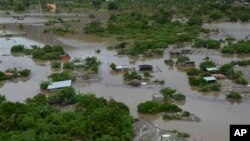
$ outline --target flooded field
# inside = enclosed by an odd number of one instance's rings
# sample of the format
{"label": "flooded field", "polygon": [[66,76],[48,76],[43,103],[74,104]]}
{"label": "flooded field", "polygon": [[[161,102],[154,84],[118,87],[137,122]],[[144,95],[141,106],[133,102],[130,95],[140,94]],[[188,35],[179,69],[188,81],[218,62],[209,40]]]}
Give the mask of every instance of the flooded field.
{"label": "flooded field", "polygon": [[[123,102],[129,106],[131,114],[135,117],[144,117],[152,121],[161,128],[169,130],[176,129],[182,132],[186,132],[192,134],[188,141],[225,141],[229,140],[229,124],[245,124],[250,122],[250,99],[245,99],[240,103],[231,103],[225,100],[225,95],[218,93],[200,93],[191,89],[188,83],[187,75],[183,72],[179,71],[176,67],[170,68],[163,62],[170,57],[167,51],[162,58],[149,58],[145,59],[141,57],[133,58],[126,56],[118,56],[116,52],[107,50],[107,46],[115,44],[117,41],[112,38],[101,38],[94,36],[81,35],[75,36],[55,37],[51,35],[44,35],[39,28],[32,28],[28,33],[27,37],[13,37],[9,39],[4,38],[0,38],[0,70],[4,70],[10,67],[22,67],[31,69],[32,73],[31,77],[27,80],[18,80],[15,82],[3,82],[0,86],[0,93],[5,95],[8,100],[15,101],[22,101],[29,97],[31,97],[40,92],[39,87],[40,81],[47,80],[47,76],[51,73],[50,62],[40,62],[32,59],[26,56],[14,56],[10,55],[10,47],[16,44],[22,44],[29,46],[34,44],[42,46],[44,44],[62,44],[65,50],[72,58],[77,57],[84,58],[90,56],[95,56],[102,62],[100,69],[98,79],[86,81],[78,80],[75,81],[73,87],[78,91],[85,93],[89,92],[94,93],[99,97],[111,98]],[[201,118],[201,122],[172,121],[164,122],[160,116],[148,116],[137,114],[137,105],[142,102],[152,99],[152,94],[158,93],[161,87],[174,87],[179,92],[185,94],[186,98],[186,102],[181,107]],[[153,73],[155,79],[165,80],[164,86],[152,84],[147,84],[140,87],[133,87],[124,85],[123,81],[122,74],[112,74],[109,66],[112,62],[118,65],[129,65],[136,68],[141,64],[149,64],[159,69]],[[250,33],[249,25],[243,26],[240,24],[222,23],[224,24],[212,24],[213,27],[217,27],[222,31],[218,35],[214,35],[215,38],[221,38],[229,34],[238,39],[243,39],[246,35]],[[193,59],[197,66],[207,55],[219,65],[238,59],[237,57],[229,56],[222,56],[220,53],[211,55],[209,51],[200,51],[202,52],[188,55],[192,61]],[[101,50],[100,54],[95,53],[97,49]],[[248,58],[248,56],[243,57]]]}

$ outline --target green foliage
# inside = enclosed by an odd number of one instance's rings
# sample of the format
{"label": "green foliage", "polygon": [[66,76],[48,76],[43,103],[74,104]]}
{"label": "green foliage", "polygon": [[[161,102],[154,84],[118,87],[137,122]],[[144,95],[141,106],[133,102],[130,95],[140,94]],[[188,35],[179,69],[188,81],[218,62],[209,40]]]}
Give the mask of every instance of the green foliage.
{"label": "green foliage", "polygon": [[187,75],[190,76],[195,76],[200,75],[201,71],[198,69],[194,67],[192,68],[187,71]]}
{"label": "green foliage", "polygon": [[[8,141],[12,140],[33,141],[39,140],[43,141],[47,140],[48,141],[60,140],[64,141],[81,140],[95,141],[109,139],[107,140],[131,141],[133,138],[133,132],[132,128],[133,118],[129,114],[128,107],[122,103],[112,100],[108,101],[102,98],[97,98],[92,95],[90,100],[88,94],[82,94],[76,97],[74,90],[70,88],[67,89],[63,90],[50,98],[46,98],[45,94],[39,94],[33,98],[26,99],[25,103],[11,102],[6,101],[1,95],[0,100],[0,126],[1,124],[0,133],[0,140],[4,140]],[[47,103],[54,103],[63,104],[63,105],[70,104],[77,102],[78,108],[86,110],[83,111],[61,112],[53,106]],[[83,101],[87,102],[93,106],[90,107],[78,103],[84,103]],[[105,104],[97,104],[102,102]]]}
{"label": "green foliage", "polygon": [[199,91],[205,92],[214,91],[220,91],[221,87],[221,84],[217,83],[212,83],[214,84],[204,85],[203,86],[201,85],[200,84]]}
{"label": "green foliage", "polygon": [[217,20],[223,18],[223,14],[220,10],[214,9],[214,10],[210,12],[212,13],[208,16],[214,20]]}
{"label": "green foliage", "polygon": [[192,26],[193,25],[202,26],[203,22],[202,18],[199,16],[194,16],[189,19],[188,24]]}
{"label": "green foliage", "polygon": [[241,40],[234,44],[230,44],[226,46],[223,48],[222,47],[222,51],[221,49],[222,53],[227,53],[231,54],[236,53],[250,53],[250,40],[244,41],[245,40]]}
{"label": "green foliage", "polygon": [[85,71],[90,71],[94,73],[98,73],[99,69],[100,62],[98,61],[96,57],[88,57],[84,59],[85,63],[84,67]]}
{"label": "green foliage", "polygon": [[190,78],[189,76],[189,84],[192,86],[202,86],[207,85],[207,82],[201,77],[195,77],[191,76]]}
{"label": "green foliage", "polygon": [[230,99],[234,100],[238,100],[242,99],[242,98],[241,94],[237,92],[231,91],[229,95],[227,95],[227,98]]}
{"label": "green foliage", "polygon": [[173,89],[169,87],[165,88],[162,88],[160,91],[160,92],[164,97],[167,101],[168,100],[172,98],[174,93],[176,92],[176,89]]}
{"label": "green foliage", "polygon": [[210,39],[207,40],[203,39],[195,39],[194,45],[196,46],[194,47],[200,48],[215,49],[219,49],[220,47],[220,42],[216,40]]}
{"label": "green foliage", "polygon": [[51,105],[55,104],[66,105],[73,104],[77,102],[77,97],[74,89],[70,87],[71,88],[65,88],[56,93],[56,95],[50,96],[48,100],[49,104],[53,104]]}
{"label": "green foliage", "polygon": [[190,58],[188,56],[182,55],[180,56],[178,56],[176,63],[178,65],[183,65],[186,61],[190,61]]}
{"label": "green foliage", "polygon": [[244,78],[242,76],[238,78],[234,81],[238,84],[247,85],[248,83],[248,81]]}
{"label": "green foliage", "polygon": [[232,61],[231,64],[235,66],[236,65],[242,66],[246,66],[250,65],[250,60],[239,60],[237,61]]}
{"label": "green foliage", "polygon": [[15,45],[11,47],[11,52],[14,53],[21,53],[25,50],[25,46],[23,45]]}
{"label": "green foliage", "polygon": [[54,61],[51,63],[51,67],[54,68],[61,68],[61,62],[58,61]]}
{"label": "green foliage", "polygon": [[166,59],[168,60],[163,60],[165,61],[163,62],[169,66],[173,66],[174,65],[174,61],[171,59]]}
{"label": "green foliage", "polygon": [[200,64],[199,66],[201,70],[206,71],[206,68],[216,67],[216,65],[213,61],[207,60],[201,63]]}
{"label": "green foliage", "polygon": [[118,8],[118,2],[112,1],[108,3],[108,10],[117,10]]}
{"label": "green foliage", "polygon": [[72,62],[64,62],[63,64],[63,68],[66,69],[73,69],[74,67],[74,63]]}
{"label": "green foliage", "polygon": [[142,79],[142,76],[136,73],[138,72],[134,71],[130,71],[132,72],[127,72],[123,75],[123,79],[126,81],[130,81],[135,79],[140,80]]}
{"label": "green foliage", "polygon": [[151,73],[147,71],[145,71],[144,73],[143,71],[143,76],[146,78],[152,77]]}
{"label": "green foliage", "polygon": [[19,71],[20,75],[20,76],[24,77],[28,77],[31,73],[31,70],[27,69],[24,69]]}
{"label": "green foliage", "polygon": [[74,74],[70,72],[66,71],[65,71],[58,73],[54,73],[49,76],[49,79],[50,77],[53,82],[57,81],[70,80],[74,80],[75,78]]}
{"label": "green foliage", "polygon": [[84,29],[86,34],[99,33],[100,33],[104,32],[104,28],[101,26],[101,22],[98,20],[94,20],[92,21],[88,24],[86,26]]}
{"label": "green foliage", "polygon": [[112,64],[111,62],[110,67],[112,70],[116,70],[116,66],[113,62]]}
{"label": "green foliage", "polygon": [[179,101],[184,101],[186,99],[185,95],[181,94],[175,94],[174,96],[173,94],[173,99]]}
{"label": "green foliage", "polygon": [[5,72],[0,71],[0,81],[6,80],[7,79],[4,73]]}
{"label": "green foliage", "polygon": [[160,103],[152,101],[147,101],[142,103],[141,103],[137,106],[138,110],[138,112],[143,113],[150,114],[154,114],[162,112],[172,112],[170,113],[180,112],[183,110],[181,109],[180,109],[177,105],[169,103]]}
{"label": "green foliage", "polygon": [[42,90],[46,90],[47,88],[50,84],[50,82],[48,81],[42,81],[40,84],[40,89]]}

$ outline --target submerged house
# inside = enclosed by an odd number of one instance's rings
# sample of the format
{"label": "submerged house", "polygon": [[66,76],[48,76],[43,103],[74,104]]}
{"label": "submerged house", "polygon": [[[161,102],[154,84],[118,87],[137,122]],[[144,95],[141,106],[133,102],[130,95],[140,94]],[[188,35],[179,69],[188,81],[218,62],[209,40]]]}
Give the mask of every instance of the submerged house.
{"label": "submerged house", "polygon": [[185,61],[184,64],[184,66],[195,66],[195,62],[193,61]]}
{"label": "submerged house", "polygon": [[217,79],[213,76],[209,76],[207,77],[203,77],[204,80],[208,82],[215,82]]}
{"label": "submerged house", "polygon": [[148,65],[144,64],[145,65],[139,65],[139,71],[153,71],[153,66],[152,65]]}
{"label": "submerged house", "polygon": [[181,55],[182,53],[179,51],[170,51],[171,58],[172,57],[177,57]]}
{"label": "submerged house", "polygon": [[158,102],[164,102],[164,96],[161,94],[153,94],[152,96],[152,100]]}
{"label": "submerged house", "polygon": [[126,65],[122,65],[120,66],[116,66],[116,70],[119,71],[126,71],[131,69],[130,66]]}
{"label": "submerged house", "polygon": [[206,68],[207,71],[211,73],[216,73],[220,70],[219,69],[215,67],[210,67],[212,68]]}
{"label": "submerged house", "polygon": [[72,86],[72,80],[64,80],[66,81],[62,81],[54,82],[49,85],[48,84],[47,90],[51,91],[49,92],[54,92],[60,89],[70,87]]}

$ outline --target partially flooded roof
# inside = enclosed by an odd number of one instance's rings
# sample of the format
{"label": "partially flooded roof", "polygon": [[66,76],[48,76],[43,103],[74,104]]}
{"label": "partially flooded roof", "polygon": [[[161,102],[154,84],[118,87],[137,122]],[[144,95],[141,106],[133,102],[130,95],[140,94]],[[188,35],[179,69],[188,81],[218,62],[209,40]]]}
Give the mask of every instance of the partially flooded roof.
{"label": "partially flooded roof", "polygon": [[72,83],[72,80],[67,80],[63,81],[53,82],[53,83],[49,85],[47,89],[50,90],[51,89],[55,89],[67,87],[70,87]]}

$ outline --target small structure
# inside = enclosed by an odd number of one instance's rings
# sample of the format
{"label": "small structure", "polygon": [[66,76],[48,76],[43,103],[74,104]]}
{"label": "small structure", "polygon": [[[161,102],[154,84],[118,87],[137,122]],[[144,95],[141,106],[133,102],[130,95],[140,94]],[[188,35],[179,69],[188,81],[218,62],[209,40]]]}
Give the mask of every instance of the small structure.
{"label": "small structure", "polygon": [[13,18],[16,18],[18,20],[24,20],[25,16],[23,15],[13,15]]}
{"label": "small structure", "polygon": [[48,2],[47,7],[51,12],[55,13],[57,9],[57,5],[54,3],[49,3]]}
{"label": "small structure", "polygon": [[116,66],[116,70],[119,71],[126,71],[130,69],[130,66],[126,65],[122,65],[120,66]]}
{"label": "small structure", "polygon": [[47,90],[51,91],[49,92],[54,92],[60,89],[68,87],[71,87],[72,83],[72,80],[67,80],[63,81],[53,82],[52,84],[48,85]]}
{"label": "small structure", "polygon": [[195,66],[195,62],[193,61],[185,61],[184,64],[184,66]]}
{"label": "small structure", "polygon": [[217,79],[222,79],[220,80],[226,79],[226,76],[222,74],[213,74],[211,75]]}
{"label": "small structure", "polygon": [[217,79],[213,76],[209,76],[207,77],[203,77],[204,80],[208,82],[215,82]]}
{"label": "small structure", "polygon": [[153,66],[152,65],[148,65],[144,64],[145,65],[139,65],[139,71],[153,71]]}
{"label": "small structure", "polygon": [[190,49],[183,49],[182,52],[184,54],[192,54],[192,50]]}
{"label": "small structure", "polygon": [[164,96],[161,94],[153,94],[152,96],[152,100],[158,102],[163,102],[164,100]]}
{"label": "small structure", "polygon": [[207,71],[211,73],[215,73],[219,71],[219,69],[215,67],[210,67],[212,68],[206,68]]}
{"label": "small structure", "polygon": [[181,52],[179,51],[170,51],[171,58],[172,57],[177,57],[181,55]]}
{"label": "small structure", "polygon": [[85,63],[83,62],[75,62],[74,65],[76,67],[84,67],[85,65]]}
{"label": "small structure", "polygon": [[8,78],[13,78],[14,76],[14,74],[9,72],[5,72],[4,75]]}
{"label": "small structure", "polygon": [[63,60],[68,60],[72,57],[69,56],[69,54],[62,54],[64,55],[60,55],[60,59]]}

